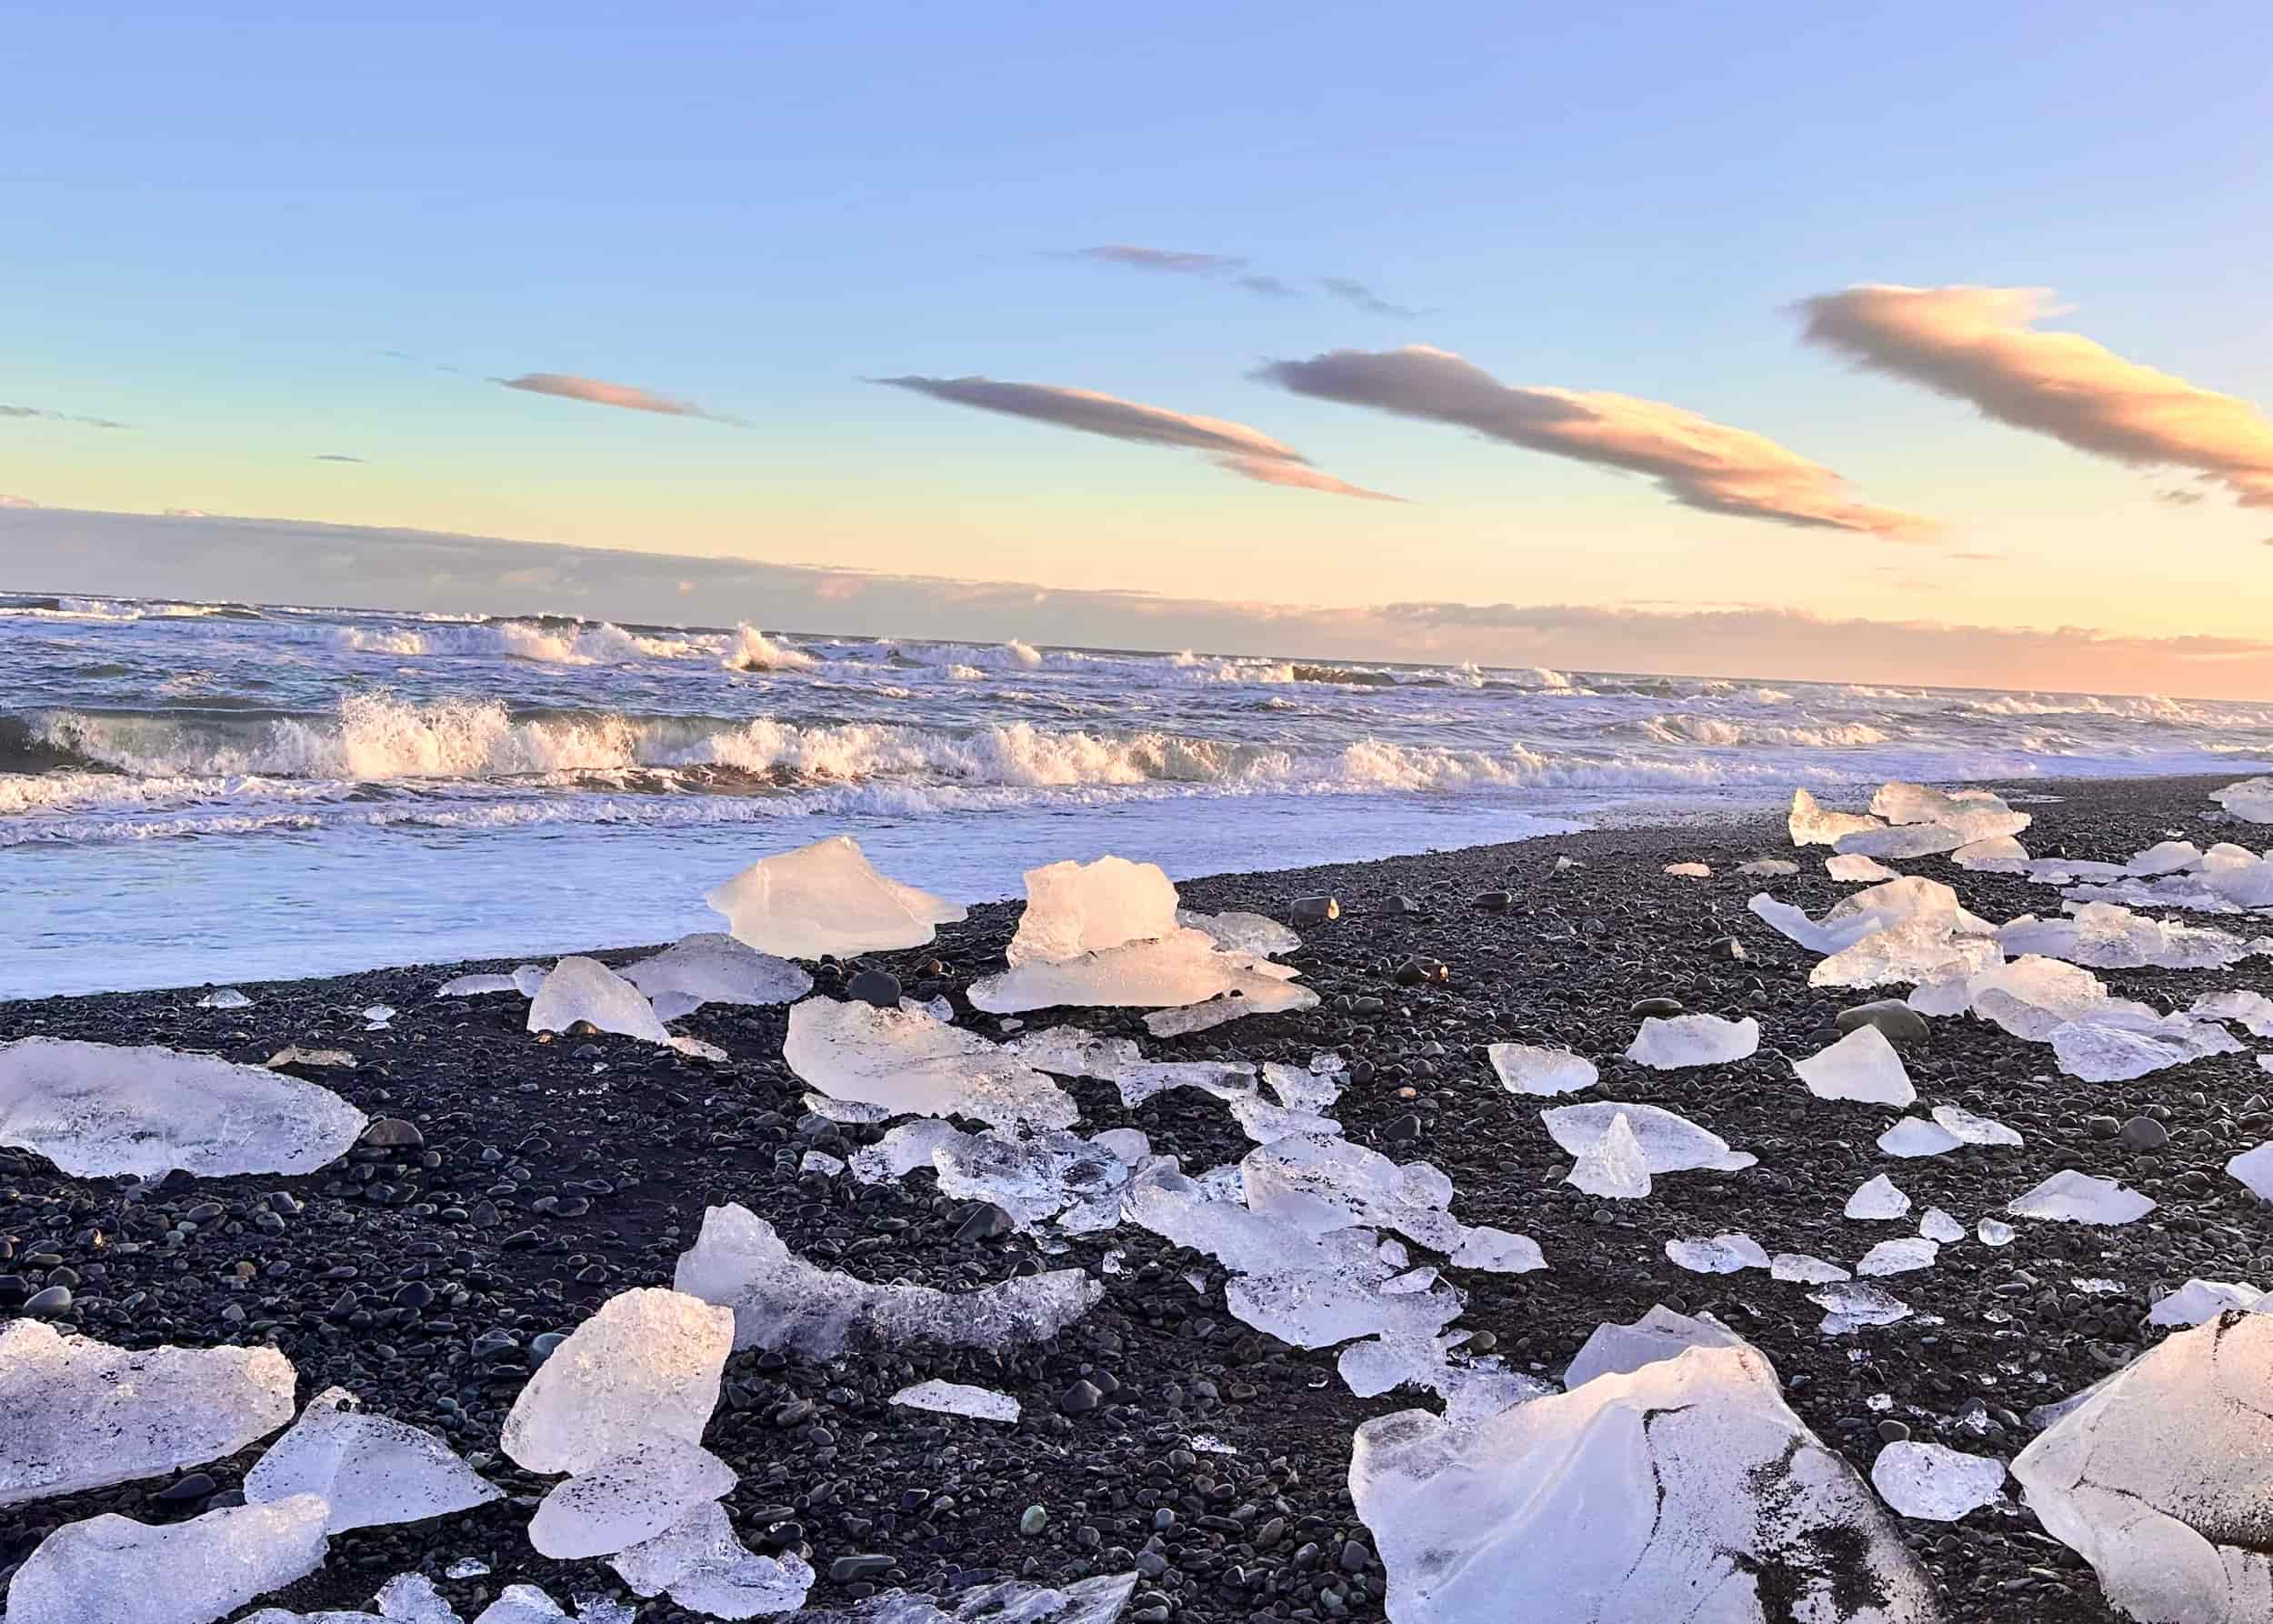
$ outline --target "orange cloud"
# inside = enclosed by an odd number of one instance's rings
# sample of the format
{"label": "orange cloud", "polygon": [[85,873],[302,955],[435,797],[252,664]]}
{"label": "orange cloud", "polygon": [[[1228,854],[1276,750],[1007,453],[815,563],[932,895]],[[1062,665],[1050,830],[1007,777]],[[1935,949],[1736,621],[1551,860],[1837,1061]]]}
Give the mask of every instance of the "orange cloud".
{"label": "orange cloud", "polygon": [[1235,421],[1148,406],[1094,391],[1059,386],[1001,381],[977,376],[952,378],[905,376],[871,380],[957,404],[1133,443],[1167,446],[1205,452],[1226,470],[1262,483],[1378,500],[1397,500],[1317,472],[1298,452],[1258,430]]}
{"label": "orange cloud", "polygon": [[2186,467],[2232,489],[2243,507],[2273,507],[2273,423],[2248,401],[2199,387],[2182,378],[2129,360],[2078,334],[2038,331],[2030,324],[2055,310],[2045,290],[1971,286],[1928,288],[1867,285],[1804,301],[1806,339],[1854,359],[1866,368],[1900,376],[1970,405],[1989,418],[2058,439],[2078,449],[2134,466]]}
{"label": "orange cloud", "polygon": [[668,416],[696,418],[741,426],[738,421],[709,411],[691,402],[671,399],[636,386],[576,376],[554,373],[529,373],[517,377],[492,379],[506,387],[610,406]]}
{"label": "orange cloud", "polygon": [[1931,535],[1934,524],[1918,515],[1854,502],[1837,475],[1758,435],[1722,425],[1679,407],[1621,395],[1507,385],[1455,354],[1417,345],[1383,353],[1337,349],[1304,361],[1274,361],[1256,376],[1299,394],[1468,428],[1503,443],[1646,475],[1681,505],[1707,511],[1913,540]]}

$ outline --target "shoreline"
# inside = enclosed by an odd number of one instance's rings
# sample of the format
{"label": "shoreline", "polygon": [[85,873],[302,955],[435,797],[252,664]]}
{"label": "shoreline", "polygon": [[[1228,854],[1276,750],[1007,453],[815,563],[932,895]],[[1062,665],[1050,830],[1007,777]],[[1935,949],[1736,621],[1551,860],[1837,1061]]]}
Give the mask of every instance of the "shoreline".
{"label": "shoreline", "polygon": [[[867,1586],[951,1590],[984,1573],[1061,1583],[1146,1562],[1130,1622],[1379,1619],[1381,1570],[1345,1489],[1352,1430],[1420,1400],[1407,1392],[1358,1399],[1337,1378],[1334,1352],[1290,1349],[1226,1312],[1222,1268],[1130,1224],[1042,1250],[1034,1233],[976,1238],[926,1169],[889,1186],[797,1171],[806,1151],[844,1156],[882,1131],[810,1118],[781,1055],[784,1008],[708,1006],[675,1026],[729,1051],[718,1067],[617,1037],[538,1040],[515,995],[435,999],[447,975],[516,963],[488,958],[245,985],[250,1008],[196,1009],[192,987],[0,1002],[0,1041],[35,1033],[266,1058],[286,1044],[351,1050],[354,1066],[300,1071],[368,1113],[416,1125],[424,1160],[349,1159],[315,1174],[169,1181],[156,1189],[64,1176],[32,1153],[0,1148],[0,1235],[37,1239],[63,1263],[0,1262],[22,1284],[60,1266],[79,1277],[63,1327],[126,1345],[274,1343],[298,1367],[301,1402],[337,1383],[380,1413],[435,1430],[514,1498],[451,1518],[340,1534],[320,1572],[262,1600],[297,1609],[360,1607],[388,1574],[421,1569],[469,1617],[506,1582],[622,1597],[606,1563],[542,1559],[526,1541],[530,1499],[550,1487],[497,1454],[497,1430],[540,1335],[574,1327],[620,1289],[667,1282],[709,1205],[739,1201],[773,1224],[797,1255],[859,1276],[965,1289],[1039,1268],[1083,1268],[1106,1298],[1052,1342],[1005,1354],[858,1345],[833,1362],[736,1354],[706,1441],[738,1474],[728,1512],[753,1549],[807,1549],[819,1575],[809,1606],[846,1606]],[[1459,1218],[1533,1237],[1549,1268],[1523,1276],[1444,1269],[1469,1298],[1458,1327],[1487,1333],[1516,1370],[1555,1378],[1597,1322],[1630,1322],[1656,1304],[1718,1316],[1775,1363],[1789,1403],[1825,1442],[1866,1474],[1886,1429],[2008,1459],[2032,1433],[2022,1415],[2079,1389],[2161,1336],[2140,1325],[2148,1300],[2190,1276],[2268,1281],[2273,1253],[2224,1159],[2258,1140],[2269,1080],[2247,1051],[2104,1086],[2059,1075],[2047,1052],[1976,1019],[1939,1019],[1908,1063],[1920,1094],[2009,1122],[2027,1144],[1889,1163],[1870,1143],[1895,1113],[1809,1098],[1787,1065],[1827,1042],[1836,1011],[1876,995],[1809,987],[1810,956],[1745,911],[1757,889],[1817,912],[1851,890],[1823,873],[1824,847],[1791,850],[1779,815],[1687,826],[1649,823],[1359,863],[1202,877],[1178,885],[1187,907],[1283,913],[1291,895],[1330,891],[1345,911],[1286,956],[1323,1004],[1157,1041],[1126,1010],[1038,1011],[1026,1019],[1136,1038],[1150,1057],[1288,1061],[1335,1049],[1353,1064],[1336,1117],[1352,1141],[1447,1173]],[[1887,1280],[1915,1317],[1836,1338],[1802,1286],[1675,1268],[1662,1244],[1739,1228],[1769,1248],[1842,1258],[1909,1228],[1845,1221],[1839,1203],[1876,1171],[1969,1226],[2063,1165],[2121,1179],[2162,1205],[2125,1228],[2034,1224],[2001,1250],[1965,1240],[1938,1267]],[[1647,1200],[1602,1203],[1571,1189],[1531,1098],[1507,1094],[1481,1057],[1497,1040],[1564,1045],[1601,1064],[1596,1098],[1662,1104],[1759,1157],[1753,1169],[1666,1176]],[[2009,1501],[1951,1525],[1902,1524],[1955,1623],[2114,1624],[2088,1568]],[[2166,837],[2268,839],[2203,799],[2220,776],[2010,784],[2038,817],[2031,850],[2116,859]],[[58,1523],[112,1510],[162,1522],[229,1502],[260,1445],[195,1471],[15,1507],[0,1532],[0,1573]],[[999,1037],[965,993],[998,965],[1020,904],[983,903],[926,948],[864,956],[918,998],[947,996],[962,1027]],[[1178,1089],[1127,1109],[1107,1085],[1075,1081],[1083,1133],[1133,1127],[1193,1170],[1235,1162],[1252,1147],[1215,1101]],[[1727,1066],[1654,1073],[1620,1059],[1647,997],[1762,1023],[1758,1055]],[[1929,857],[1888,866],[1945,881],[1988,917],[2058,911],[2058,891]],[[893,1409],[891,1391],[935,1377],[1006,1391],[1025,1407],[1015,1427]],[[2100,971],[2114,994],[2164,1002],[2230,987],[2273,992],[2273,959],[2224,971]],[[2156,1154],[2129,1150],[2091,1124],[2163,1110],[2172,1138]],[[1400,984],[1397,967],[1419,955],[1448,967],[1444,983]],[[1788,879],[1733,872],[1761,854],[1801,862]],[[201,1203],[218,1204],[178,1244],[154,1243]],[[389,1029],[365,1031],[360,1010],[380,1001],[398,1010]],[[444,1570],[472,1557],[492,1571],[450,1581]],[[1713,867],[1709,880],[1661,872],[1690,859]],[[1093,1408],[1067,1405],[1082,1381],[1103,1390]],[[696,1617],[651,1601],[645,1624]]]}

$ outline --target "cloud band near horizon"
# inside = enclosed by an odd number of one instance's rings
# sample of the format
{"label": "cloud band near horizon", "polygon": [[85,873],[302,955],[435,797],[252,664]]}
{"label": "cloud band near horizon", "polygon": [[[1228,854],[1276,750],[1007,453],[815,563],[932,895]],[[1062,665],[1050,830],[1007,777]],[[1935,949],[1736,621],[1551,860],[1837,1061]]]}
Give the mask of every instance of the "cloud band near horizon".
{"label": "cloud band near horizon", "polygon": [[516,377],[499,377],[490,380],[508,388],[593,404],[665,416],[700,419],[739,426],[749,426],[741,420],[716,413],[692,402],[666,397],[641,387],[579,376],[554,373],[527,373]]}

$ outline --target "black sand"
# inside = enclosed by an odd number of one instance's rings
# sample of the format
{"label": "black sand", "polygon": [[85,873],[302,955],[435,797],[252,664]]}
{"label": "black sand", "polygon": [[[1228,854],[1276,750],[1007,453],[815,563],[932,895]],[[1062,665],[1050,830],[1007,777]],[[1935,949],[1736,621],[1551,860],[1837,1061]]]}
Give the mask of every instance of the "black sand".
{"label": "black sand", "polygon": [[[297,1364],[302,1400],[339,1383],[376,1410],[440,1431],[516,1499],[459,1519],[341,1535],[323,1572],[265,1601],[301,1609],[360,1607],[392,1573],[420,1569],[469,1617],[506,1582],[625,1596],[605,1563],[546,1561],[522,1533],[539,1480],[495,1452],[535,1336],[572,1328],[616,1290],[666,1282],[709,1203],[746,1203],[804,1255],[857,1273],[960,1288],[1124,1252],[1102,1304],[1050,1346],[1009,1358],[871,1348],[828,1365],[737,1354],[706,1441],[742,1474],[728,1509],[754,1547],[810,1550],[820,1606],[895,1585],[937,1590],[1001,1573],[1058,1580],[1143,1566],[1134,1619],[1378,1619],[1383,1577],[1345,1489],[1352,1429],[1411,1399],[1351,1398],[1326,1353],[1290,1351],[1224,1311],[1221,1268],[1127,1226],[1043,1259],[1030,1238],[956,1240],[962,1211],[920,1175],[883,1188],[794,1173],[804,1149],[846,1150],[836,1127],[807,1118],[779,1053],[786,1013],[708,1007],[680,1026],[736,1057],[713,1068],[616,1038],[536,1039],[516,996],[436,1001],[446,976],[510,961],[253,985],[247,1010],[195,1009],[197,989],[0,1003],[0,1041],[30,1034],[171,1045],[260,1061],[286,1043],[353,1050],[356,1068],[309,1073],[371,1114],[416,1123],[425,1151],[366,1153],[307,1178],[175,1179],[160,1189],[63,1177],[34,1154],[0,1149],[0,1318],[68,1269],[76,1300],[63,1323],[124,1345],[274,1341]],[[1827,1042],[1837,1009],[1871,996],[1808,989],[1809,956],[1745,912],[1758,888],[1818,911],[1847,891],[1768,820],[1733,826],[1619,829],[1353,866],[1188,882],[1188,906],[1284,914],[1290,897],[1330,890],[1346,910],[1292,955],[1325,1006],[1144,1047],[1159,1057],[1291,1060],[1340,1048],[1357,1070],[1336,1112],[1353,1139],[1448,1173],[1457,1217],[1532,1235],[1551,1269],[1518,1278],[1447,1271],[1470,1295],[1467,1316],[1521,1367],[1556,1376],[1597,1321],[1630,1321],[1655,1303],[1713,1311],[1773,1359],[1801,1417],[1867,1471],[1886,1421],[1965,1449],[2008,1458],[2032,1436],[2020,1416],[2088,1384],[2150,1343],[2147,1302],[2188,1278],[2273,1278],[2273,1235],[2222,1162],[2273,1133],[2269,1079],[2246,1052],[2106,1087],[2061,1078],[2047,1051],[1973,1019],[1940,1019],[1908,1063],[1925,1107],[1956,1102],[2020,1128],[2028,1145],[1894,1163],[1871,1145],[1894,1112],[1811,1100],[1787,1064]],[[1662,1256],[1666,1239],[1740,1228],[1767,1247],[1851,1261],[1872,1242],[1916,1228],[1843,1220],[1845,1197],[1876,1171],[1970,1225],[2064,1165],[2120,1178],[2161,1204],[2127,1228],[2026,1224],[2011,1247],[1951,1246],[1935,1268],[1880,1281],[1918,1311],[1907,1323],[1831,1339],[1800,1286],[1682,1272]],[[1570,1189],[1532,1102],[1500,1089],[1481,1047],[1497,1038],[1567,1044],[1603,1065],[1597,1094],[1677,1108],[1761,1159],[1747,1173],[1670,1175],[1647,1202],[1599,1203]],[[1949,1525],[1907,1525],[1958,1619],[2110,1620],[2087,1568],[2011,1502]],[[2221,779],[2053,785],[2026,840],[2033,852],[2119,860],[2168,834],[2249,839],[2202,798]],[[228,1501],[258,1448],[195,1474],[0,1509],[0,1577],[58,1524],[105,1511],[170,1521]],[[1657,1074],[1623,1061],[1635,999],[1659,994],[1699,1011],[1761,1018],[1761,1052],[1740,1065]],[[1107,1087],[1076,1082],[1086,1131],[1131,1123],[1195,1169],[1237,1158],[1249,1146],[1215,1101],[1174,1091],[1128,1113]],[[950,995],[997,967],[1017,908],[993,905],[921,950],[875,957],[916,996]],[[1001,1388],[1026,1407],[1016,1428],[889,1408],[888,1393],[930,1376]],[[2273,988],[2262,959],[2232,972],[2102,971],[2113,992],[2174,1007],[2218,987]],[[1977,913],[2057,912],[2058,892],[1926,859],[1893,866],[1951,881]],[[2093,1134],[2089,1118],[2164,1117],[2171,1143],[2145,1155]],[[1761,881],[1732,871],[1753,855],[1800,856],[1798,877]],[[1395,969],[1412,954],[1445,961],[1447,983],[1399,986]],[[1142,1032],[1134,1017],[1085,1009],[1066,1018],[1097,1030]],[[1060,1397],[1085,1378],[1106,1393],[1096,1408],[1065,1414]],[[365,1032],[360,1009],[396,1005],[392,1031]],[[1660,872],[1687,858],[1715,867],[1706,882]],[[466,1557],[490,1563],[487,1578],[441,1579]],[[659,1599],[642,1619],[691,1618]]]}

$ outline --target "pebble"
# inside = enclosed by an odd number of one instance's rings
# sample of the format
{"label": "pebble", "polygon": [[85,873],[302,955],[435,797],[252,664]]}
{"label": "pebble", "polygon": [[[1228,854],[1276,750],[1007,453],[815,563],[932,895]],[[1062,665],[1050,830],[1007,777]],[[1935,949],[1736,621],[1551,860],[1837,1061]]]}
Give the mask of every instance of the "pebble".
{"label": "pebble", "polygon": [[69,1287],[58,1285],[47,1287],[32,1295],[22,1306],[22,1311],[28,1315],[43,1317],[59,1315],[72,1308],[74,1298]]}
{"label": "pebble", "polygon": [[2149,1152],[2160,1149],[2169,1142],[2169,1132],[2161,1122],[2144,1115],[2132,1118],[2122,1124],[2117,1135],[2119,1143],[2133,1151]]}
{"label": "pebble", "polygon": [[1026,1509],[1019,1520],[1019,1531],[1022,1536],[1033,1538],[1043,1532],[1049,1520],[1047,1509],[1039,1504],[1033,1504]]}
{"label": "pebble", "polygon": [[1899,999],[1881,999],[1841,1009],[1836,1018],[1837,1029],[1844,1036],[1864,1026],[1875,1026],[1889,1042],[1898,1048],[1923,1047],[1930,1040],[1930,1028],[1926,1018]]}
{"label": "pebble", "polygon": [[1330,895],[1316,895],[1296,897],[1289,906],[1291,919],[1299,923],[1321,923],[1338,919],[1342,911],[1337,898]]}
{"label": "pebble", "polygon": [[1076,1380],[1066,1388],[1060,1398],[1060,1408],[1070,1414],[1086,1413],[1097,1408],[1105,1396],[1098,1387],[1090,1380],[1085,1378]]}
{"label": "pebble", "polygon": [[1639,1018],[1667,1018],[1684,1014],[1685,1006],[1679,999],[1667,996],[1651,996],[1636,1000],[1628,1006],[1628,1015]]}
{"label": "pebble", "polygon": [[886,971],[872,967],[864,967],[849,977],[845,984],[845,991],[850,998],[886,1009],[897,1009],[901,997],[901,985],[896,977]]}
{"label": "pebble", "polygon": [[405,1119],[395,1118],[383,1118],[369,1123],[358,1143],[367,1148],[420,1148],[426,1144],[424,1133],[417,1126]]}

